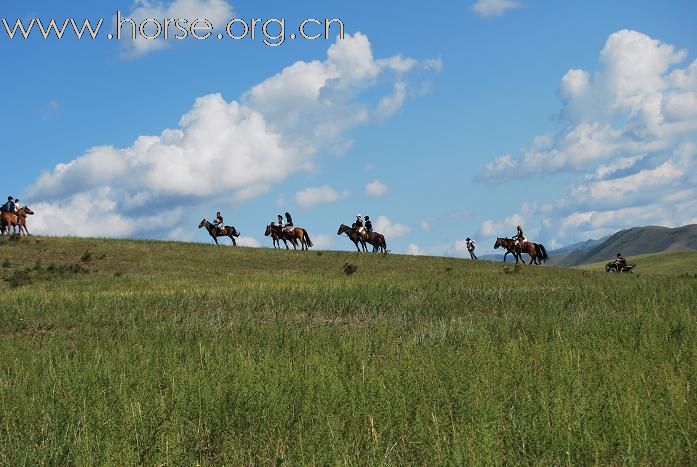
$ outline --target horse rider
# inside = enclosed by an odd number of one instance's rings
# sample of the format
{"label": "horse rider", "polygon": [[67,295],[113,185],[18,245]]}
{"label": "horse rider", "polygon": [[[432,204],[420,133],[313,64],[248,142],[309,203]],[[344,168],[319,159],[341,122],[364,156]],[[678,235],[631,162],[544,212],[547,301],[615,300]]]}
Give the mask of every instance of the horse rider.
{"label": "horse rider", "polygon": [[289,231],[294,229],[294,225],[293,220],[289,212],[287,212],[285,213],[286,221],[286,230],[288,230]]}
{"label": "horse rider", "polygon": [[521,225],[518,225],[516,229],[516,233],[514,237],[515,241],[515,245],[518,246],[522,247],[527,241],[527,239],[523,232]]}
{"label": "horse rider", "polygon": [[473,240],[467,236],[466,240],[466,244],[467,250],[468,251],[470,255],[472,260],[478,260],[478,259],[474,253],[475,249],[475,244]]}
{"label": "horse rider", "polygon": [[19,199],[15,199],[14,202],[14,210],[15,214],[19,214],[19,210],[22,208],[21,203]]}
{"label": "horse rider", "polygon": [[356,218],[356,220],[354,224],[354,228],[358,231],[359,234],[363,234],[363,233],[365,229],[362,216],[359,213]]}
{"label": "horse rider", "polygon": [[280,213],[277,217],[278,219],[278,225],[281,231],[283,231],[285,228],[283,217]]}
{"label": "horse rider", "polygon": [[222,230],[224,226],[224,220],[222,214],[218,211],[216,214],[216,216],[213,224],[218,230]]}
{"label": "horse rider", "polygon": [[15,207],[14,198],[11,196],[9,196],[7,201],[0,209],[3,212],[15,213]]}
{"label": "horse rider", "polygon": [[625,258],[623,257],[621,253],[617,253],[615,261],[614,261],[620,269],[621,270],[627,267],[627,262]]}
{"label": "horse rider", "polygon": [[369,234],[373,232],[373,226],[372,221],[371,221],[369,216],[366,216],[365,219],[365,227],[367,231]]}

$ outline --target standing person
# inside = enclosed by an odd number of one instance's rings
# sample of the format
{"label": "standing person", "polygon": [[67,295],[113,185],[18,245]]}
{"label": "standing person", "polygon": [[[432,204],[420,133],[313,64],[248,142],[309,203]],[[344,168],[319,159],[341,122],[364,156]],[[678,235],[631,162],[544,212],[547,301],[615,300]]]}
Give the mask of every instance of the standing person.
{"label": "standing person", "polygon": [[468,237],[466,240],[466,246],[472,260],[478,260],[478,259],[474,252],[475,250],[475,245],[474,241],[470,238]]}

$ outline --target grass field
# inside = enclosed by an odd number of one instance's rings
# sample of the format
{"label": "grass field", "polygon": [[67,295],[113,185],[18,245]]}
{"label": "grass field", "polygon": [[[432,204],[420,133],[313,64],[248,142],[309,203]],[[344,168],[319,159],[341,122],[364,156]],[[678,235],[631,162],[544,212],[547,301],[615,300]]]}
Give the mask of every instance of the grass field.
{"label": "grass field", "polygon": [[395,464],[636,464],[687,465],[697,463],[697,279],[656,275],[621,275],[446,259],[325,252],[306,253],[159,242],[34,238],[0,242],[0,465],[73,464]]}
{"label": "grass field", "polygon": [[[647,274],[692,275],[697,276],[697,251],[683,251],[675,252],[643,255],[627,257],[628,263],[638,265],[634,273]],[[595,271],[603,271],[607,262],[614,258],[608,258],[608,261],[584,265],[578,267],[579,269]]]}

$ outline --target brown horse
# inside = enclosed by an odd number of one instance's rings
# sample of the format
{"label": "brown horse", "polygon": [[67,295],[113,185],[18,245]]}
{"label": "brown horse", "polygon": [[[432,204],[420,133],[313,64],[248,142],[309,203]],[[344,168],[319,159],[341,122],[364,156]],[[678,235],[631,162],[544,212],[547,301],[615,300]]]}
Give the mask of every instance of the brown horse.
{"label": "brown horse", "polygon": [[289,240],[294,247],[294,250],[297,250],[298,242],[300,242],[301,250],[306,251],[313,246],[310,236],[308,231],[303,228],[298,227],[294,227],[290,229],[286,229],[274,224],[269,224],[266,229],[265,236],[271,236],[274,242],[274,248],[277,242],[280,249],[280,244],[279,240],[283,240],[287,250],[289,248],[287,242]]}
{"label": "brown horse", "polygon": [[30,235],[26,226],[26,219],[27,215],[34,215],[34,212],[28,207],[23,207],[18,210],[17,213],[3,212],[0,215],[0,230],[3,236],[7,233],[10,234],[9,227],[12,227],[12,235],[16,234],[18,228],[20,236],[24,230],[25,235]]}
{"label": "brown horse", "polygon": [[[353,242],[356,247],[358,252],[367,252],[366,239],[363,235],[361,235],[355,227],[350,227],[346,225],[342,224],[339,227],[337,234],[339,236],[346,233],[349,239]],[[360,243],[361,247],[358,247]]]}
{"label": "brown horse", "polygon": [[504,255],[504,263],[508,253],[512,253],[516,259],[516,264],[519,258],[524,264],[526,264],[522,257],[522,254],[527,253],[531,258],[530,264],[540,265],[549,258],[544,245],[526,241],[527,242],[519,242],[516,244],[516,239],[502,238],[497,238],[494,248],[504,247],[507,251]]}
{"label": "brown horse", "polygon": [[199,229],[206,228],[206,229],[215,242],[216,245],[219,245],[217,238],[220,237],[227,237],[231,239],[234,247],[236,244],[236,237],[240,237],[240,233],[232,226],[226,226],[219,228],[208,221],[204,218],[201,222],[198,227]]}
{"label": "brown horse", "polygon": [[373,245],[373,252],[389,253],[388,252],[385,237],[381,234],[377,232],[370,232],[368,236],[367,242]]}

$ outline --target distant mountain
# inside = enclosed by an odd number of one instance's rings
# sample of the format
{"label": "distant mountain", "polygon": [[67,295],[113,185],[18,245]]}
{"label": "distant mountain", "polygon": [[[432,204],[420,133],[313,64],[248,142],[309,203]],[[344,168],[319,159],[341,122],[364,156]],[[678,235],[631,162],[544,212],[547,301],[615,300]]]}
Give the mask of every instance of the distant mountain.
{"label": "distant mountain", "polygon": [[628,257],[635,255],[691,250],[697,250],[697,225],[689,225],[677,228],[671,228],[655,226],[643,227],[637,227],[626,230],[620,231],[588,249],[582,249],[574,251],[560,258],[556,265],[569,267],[611,260],[619,252]]}

